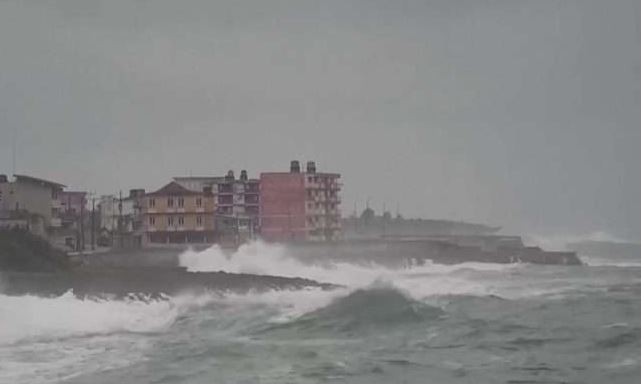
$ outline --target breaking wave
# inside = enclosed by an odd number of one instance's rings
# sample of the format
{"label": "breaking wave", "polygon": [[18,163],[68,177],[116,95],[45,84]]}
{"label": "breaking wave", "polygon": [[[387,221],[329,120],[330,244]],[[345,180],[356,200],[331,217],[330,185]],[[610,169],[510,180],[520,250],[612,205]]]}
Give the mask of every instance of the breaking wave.
{"label": "breaking wave", "polygon": [[588,256],[582,255],[581,257],[585,264],[592,267],[617,267],[621,268],[636,267],[636,268],[641,267],[641,260],[637,261],[632,260],[605,258],[604,257]]}
{"label": "breaking wave", "polygon": [[184,297],[180,298],[150,299],[131,297],[123,300],[85,299],[78,298],[70,291],[59,297],[46,298],[34,296],[12,296],[0,295],[0,344],[11,344],[26,339],[34,340],[51,339],[88,335],[112,334],[120,332],[147,333],[164,331],[174,323],[178,316],[190,307],[199,304],[199,299]]}
{"label": "breaking wave", "polygon": [[468,278],[468,272],[483,272],[492,273],[521,268],[517,264],[465,263],[454,265],[439,265],[428,262],[421,265],[409,265],[403,268],[393,269],[374,263],[358,264],[334,260],[312,261],[302,261],[294,257],[285,246],[257,241],[240,246],[236,252],[227,253],[216,245],[203,251],[188,250],[179,256],[179,264],[192,272],[205,272],[222,271],[230,273],[243,273],[305,278],[327,283],[339,284],[352,289],[366,287],[376,282],[386,282],[408,292],[416,299],[439,294],[483,295],[494,293],[489,285]]}
{"label": "breaking wave", "polygon": [[392,287],[381,285],[377,285],[364,289],[358,289],[343,297],[336,299],[328,305],[304,315],[292,323],[287,327],[303,328],[307,330],[324,329],[335,331],[356,331],[410,323],[418,323],[441,316],[444,312],[439,308],[430,306],[414,299]]}

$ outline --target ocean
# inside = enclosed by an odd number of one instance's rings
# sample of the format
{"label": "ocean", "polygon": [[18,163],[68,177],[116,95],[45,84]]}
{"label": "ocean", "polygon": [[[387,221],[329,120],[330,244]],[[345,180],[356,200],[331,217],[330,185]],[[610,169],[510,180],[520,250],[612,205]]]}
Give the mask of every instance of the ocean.
{"label": "ocean", "polygon": [[586,266],[511,265],[468,263],[448,266],[431,264],[394,267],[343,260],[303,262],[289,256],[285,247],[256,243],[242,248],[230,258],[215,247],[201,252],[189,251],[180,256],[180,263],[191,271],[222,271],[302,277],[342,285],[333,291],[316,288],[243,293],[215,292],[151,298],[135,294],[119,300],[102,297],[77,298],[71,292],[56,298],[0,295],[0,383],[460,383],[641,383],[641,259],[613,259],[606,255],[586,259]]}

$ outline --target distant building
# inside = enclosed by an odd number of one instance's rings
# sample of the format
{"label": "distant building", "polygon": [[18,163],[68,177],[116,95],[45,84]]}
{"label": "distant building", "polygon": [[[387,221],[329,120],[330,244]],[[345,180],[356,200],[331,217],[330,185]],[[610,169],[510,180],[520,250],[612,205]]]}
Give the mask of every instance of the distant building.
{"label": "distant building", "polygon": [[63,214],[75,215],[79,215],[85,211],[87,202],[87,192],[81,191],[62,191],[58,194],[58,198],[60,207],[60,213]]}
{"label": "distant building", "polygon": [[390,238],[423,239],[444,236],[472,237],[479,236],[491,236],[502,228],[483,224],[446,220],[422,219],[418,218],[408,219],[398,215],[394,219],[388,211],[378,215],[369,207],[364,210],[360,216],[353,215],[343,219],[343,239],[376,239],[384,237]]}
{"label": "distant building", "polygon": [[115,232],[119,230],[126,232],[132,232],[135,213],[136,213],[135,206],[136,201],[131,195],[120,199],[120,196],[110,195],[104,195],[99,198],[98,208],[100,220],[99,228],[111,232]]}
{"label": "distant building", "polygon": [[138,247],[142,245],[142,238],[144,230],[143,221],[143,208],[145,193],[145,189],[132,189],[126,197],[111,195],[105,195],[101,196],[97,207],[99,220],[98,228],[99,236],[99,245],[111,245],[117,247],[124,248]]}
{"label": "distant building", "polygon": [[61,206],[58,197],[65,187],[63,184],[25,175],[14,175],[14,181],[10,182],[5,175],[0,175],[0,211],[4,212],[1,216],[13,218],[11,220],[20,219],[28,220],[29,229],[34,233],[44,237],[48,236],[50,231],[61,226],[60,210]]}
{"label": "distant building", "polygon": [[60,227],[56,228],[50,241],[55,245],[66,250],[80,250],[84,249],[86,244],[85,237],[85,232],[90,232],[91,228],[90,223],[90,212],[86,211],[87,197],[87,192],[81,191],[61,191],[58,195],[59,215],[61,222]]}
{"label": "distant building", "polygon": [[151,246],[158,244],[209,243],[216,241],[214,216],[215,210],[215,204],[213,192],[208,186],[201,191],[196,191],[186,188],[177,182],[173,181],[156,191],[143,196],[141,207],[142,230],[143,234],[142,241],[144,246]]}
{"label": "distant building", "polygon": [[257,230],[258,224],[260,194],[259,179],[249,179],[247,171],[242,170],[239,179],[235,178],[233,171],[230,170],[223,180],[217,183],[217,198],[216,221],[217,229],[222,242],[228,242],[239,243],[254,237]]}
{"label": "distant building", "polygon": [[314,162],[307,162],[306,172],[301,172],[299,161],[291,161],[290,172],[282,172],[262,173],[260,177],[260,229],[261,237],[269,241],[332,241],[337,239],[341,236],[340,190],[341,186],[339,182],[340,174],[334,173],[318,173]]}

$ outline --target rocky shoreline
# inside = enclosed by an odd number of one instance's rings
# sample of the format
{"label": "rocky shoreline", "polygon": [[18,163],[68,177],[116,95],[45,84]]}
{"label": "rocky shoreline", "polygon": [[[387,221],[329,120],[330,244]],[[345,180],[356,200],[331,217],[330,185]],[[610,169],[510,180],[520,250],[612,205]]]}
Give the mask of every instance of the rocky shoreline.
{"label": "rocky shoreline", "polygon": [[307,288],[334,289],[336,285],[320,283],[309,279],[241,274],[234,274],[222,272],[189,272],[180,268],[136,267],[134,268],[95,268],[53,273],[16,272],[12,271],[0,272],[0,292],[7,295],[19,295],[58,296],[70,291],[77,297],[110,297],[121,298],[131,294],[137,294],[153,297],[165,295],[173,296],[183,294],[200,294],[210,292],[224,292],[231,291],[241,293],[250,291],[283,290]]}
{"label": "rocky shoreline", "polygon": [[252,290],[295,289],[310,287],[329,289],[337,286],[305,279],[219,272],[190,272],[178,266],[177,251],[172,250],[168,252],[156,251],[137,253],[117,253],[101,255],[70,256],[50,246],[46,241],[23,230],[0,230],[0,293],[7,295],[19,295],[58,296],[71,291],[78,297],[93,296],[125,297],[130,294],[139,294],[153,297],[186,293],[196,294],[212,291],[223,291],[246,292]]}

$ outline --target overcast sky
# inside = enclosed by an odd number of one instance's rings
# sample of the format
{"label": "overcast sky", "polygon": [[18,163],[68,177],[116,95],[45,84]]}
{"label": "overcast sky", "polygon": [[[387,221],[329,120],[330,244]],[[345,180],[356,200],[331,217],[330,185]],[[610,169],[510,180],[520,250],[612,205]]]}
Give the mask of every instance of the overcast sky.
{"label": "overcast sky", "polygon": [[157,189],[175,175],[219,175],[231,168],[251,172],[287,170],[290,159],[317,160],[319,170],[343,173],[345,213],[362,208],[368,196],[377,211],[385,203],[392,212],[398,205],[403,215],[485,222],[506,227],[508,232],[575,234],[602,231],[639,241],[641,234],[641,1],[448,1],[210,1],[0,1],[0,173],[12,173],[11,144],[16,133],[17,171],[66,183],[72,188],[111,193],[136,187]]}

